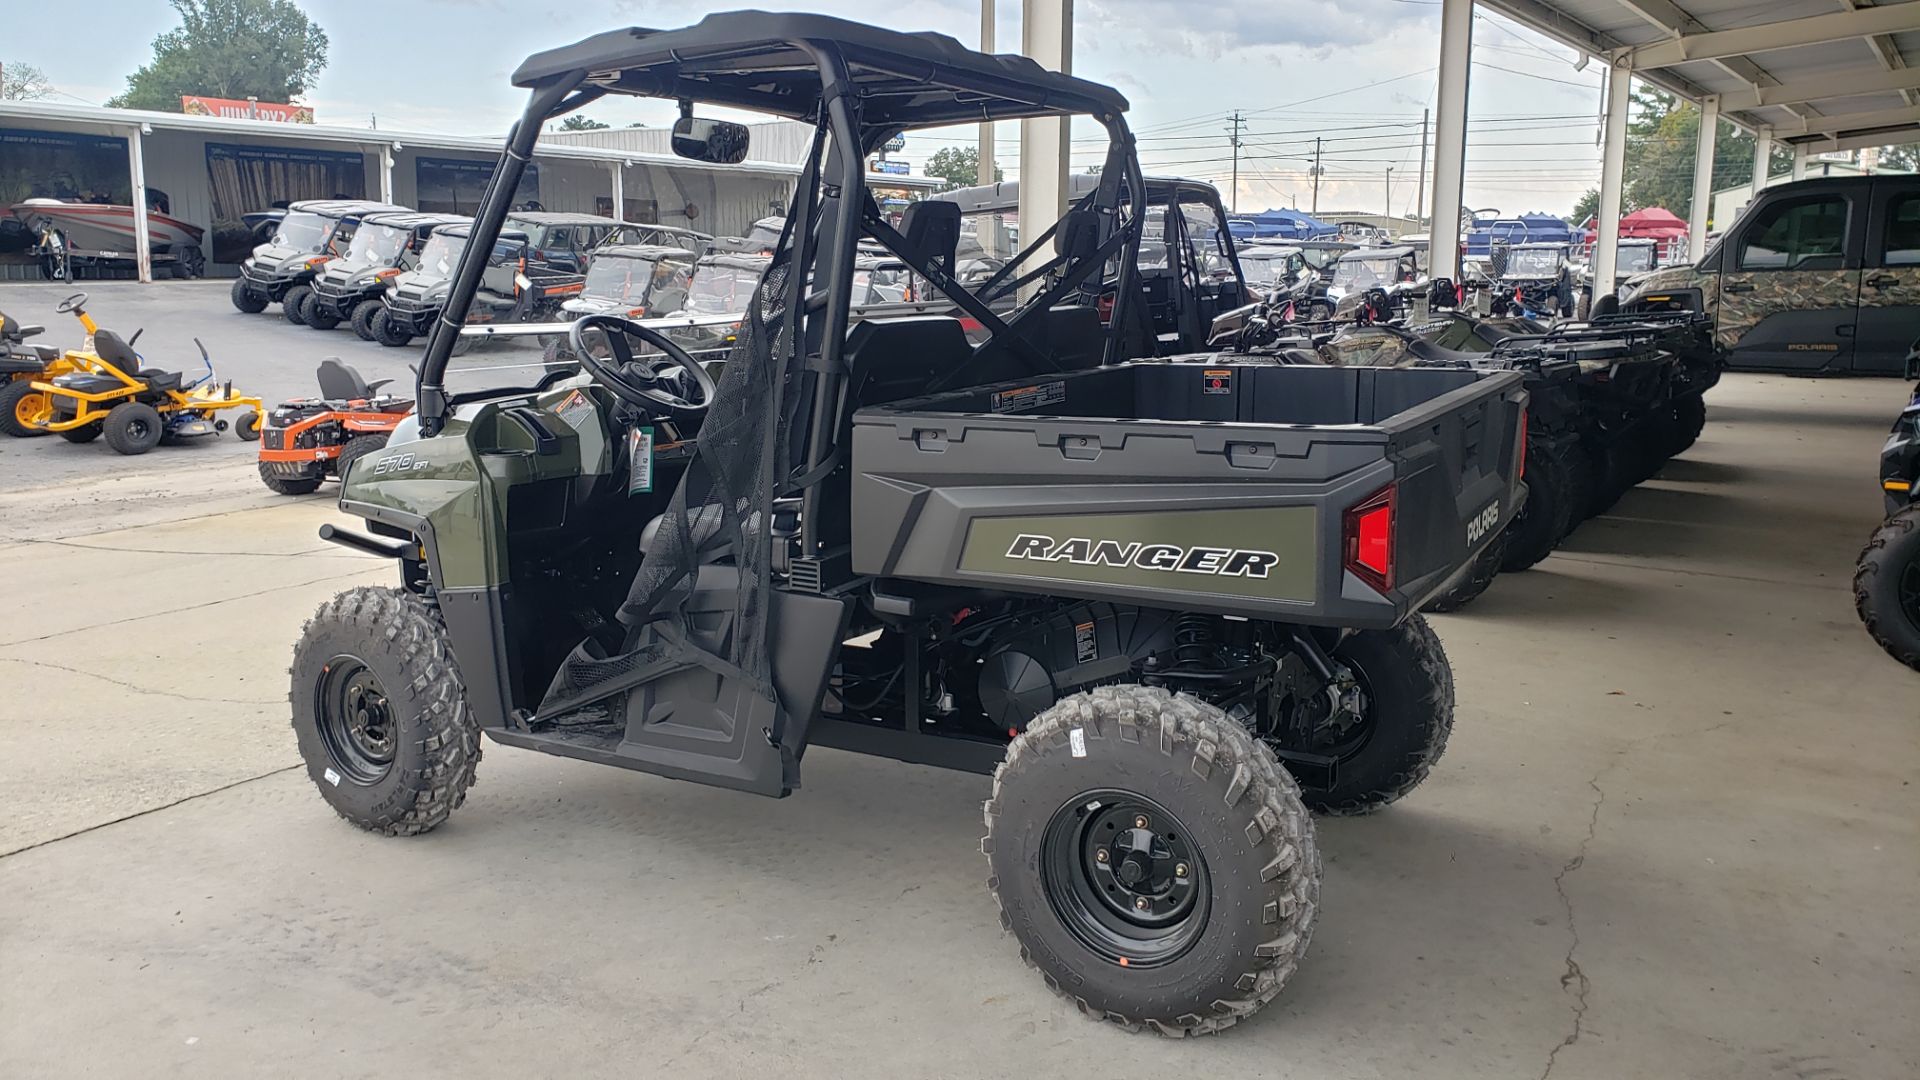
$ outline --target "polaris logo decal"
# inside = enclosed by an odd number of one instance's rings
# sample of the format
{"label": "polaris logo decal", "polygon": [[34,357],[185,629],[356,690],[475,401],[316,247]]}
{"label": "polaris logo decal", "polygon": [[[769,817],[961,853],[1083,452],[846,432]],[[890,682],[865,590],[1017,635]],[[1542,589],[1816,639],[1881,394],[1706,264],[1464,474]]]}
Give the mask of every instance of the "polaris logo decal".
{"label": "polaris logo decal", "polygon": [[1475,517],[1468,521],[1466,529],[1467,542],[1469,546],[1477,543],[1496,529],[1500,522],[1501,514],[1500,505],[1497,501],[1488,505]]}
{"label": "polaris logo decal", "polygon": [[1278,554],[1267,550],[1155,544],[1069,537],[1061,539],[1046,535],[1022,533],[1015,537],[1005,553],[1005,558],[1049,562],[1062,562],[1084,566],[1132,567],[1145,570],[1265,579],[1280,560]]}

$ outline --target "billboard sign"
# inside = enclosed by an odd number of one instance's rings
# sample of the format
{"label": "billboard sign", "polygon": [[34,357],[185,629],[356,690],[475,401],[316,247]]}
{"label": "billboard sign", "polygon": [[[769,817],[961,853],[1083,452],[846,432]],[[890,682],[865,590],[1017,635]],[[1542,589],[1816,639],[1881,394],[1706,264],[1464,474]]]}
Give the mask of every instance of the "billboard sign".
{"label": "billboard sign", "polygon": [[907,161],[888,160],[883,159],[873,161],[871,171],[882,174],[893,175],[910,175],[910,165]]}
{"label": "billboard sign", "polygon": [[265,120],[278,122],[314,124],[314,113],[310,106],[258,101],[254,99],[230,99],[183,94],[181,101],[183,113],[189,115]]}

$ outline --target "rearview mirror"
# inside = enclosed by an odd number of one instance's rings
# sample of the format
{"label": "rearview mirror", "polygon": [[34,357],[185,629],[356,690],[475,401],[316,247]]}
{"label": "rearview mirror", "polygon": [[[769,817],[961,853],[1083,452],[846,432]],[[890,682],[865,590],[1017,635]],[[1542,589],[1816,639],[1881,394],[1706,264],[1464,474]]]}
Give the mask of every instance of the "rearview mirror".
{"label": "rearview mirror", "polygon": [[745,125],[726,121],[685,116],[676,120],[672,130],[671,149],[678,156],[701,162],[719,164],[736,164],[746,159],[749,143],[749,130]]}

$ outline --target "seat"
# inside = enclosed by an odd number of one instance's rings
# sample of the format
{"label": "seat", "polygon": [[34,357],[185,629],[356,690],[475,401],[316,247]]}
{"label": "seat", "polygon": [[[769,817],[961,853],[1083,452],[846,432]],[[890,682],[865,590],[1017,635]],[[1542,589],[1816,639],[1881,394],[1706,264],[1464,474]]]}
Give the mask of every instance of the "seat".
{"label": "seat", "polygon": [[139,369],[139,358],[129,343],[113,331],[102,328],[94,332],[94,351],[97,356],[130,376]]}
{"label": "seat", "polygon": [[955,273],[962,218],[960,206],[956,203],[936,200],[924,200],[909,204],[902,216],[900,230],[912,248],[931,266],[939,268],[950,276]]}
{"label": "seat", "polygon": [[146,369],[139,372],[137,377],[146,383],[149,392],[157,394],[180,390],[183,381],[181,373],[165,371],[160,369]]}
{"label": "seat", "polygon": [[842,424],[850,424],[853,409],[895,401],[927,391],[933,378],[967,361],[973,353],[957,318],[929,315],[863,320],[850,331],[844,355],[848,370],[846,393],[848,405],[843,411]]}
{"label": "seat", "polygon": [[348,401],[369,399],[381,387],[389,383],[390,379],[377,380],[370,383],[363,379],[356,369],[344,364],[336,357],[329,357],[322,360],[316,372],[322,399]]}
{"label": "seat", "polygon": [[31,374],[36,375],[42,371],[45,365],[41,360],[21,355],[11,355],[9,356],[0,356],[0,375]]}

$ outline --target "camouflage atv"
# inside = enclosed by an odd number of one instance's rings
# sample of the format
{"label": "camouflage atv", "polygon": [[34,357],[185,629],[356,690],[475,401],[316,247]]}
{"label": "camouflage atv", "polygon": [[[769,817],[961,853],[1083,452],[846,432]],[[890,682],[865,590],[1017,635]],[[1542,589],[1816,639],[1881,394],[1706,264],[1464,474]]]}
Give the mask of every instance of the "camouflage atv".
{"label": "camouflage atv", "polygon": [[[437,323],[420,366],[416,414],[346,476],[339,503],[367,532],[326,527],[329,539],[395,560],[399,587],[350,589],[308,622],[290,665],[294,729],[310,776],[324,800],[355,825],[392,836],[433,830],[467,797],[485,736],[494,743],[779,798],[800,787],[808,748],[821,745],[984,774],[986,881],[1003,922],[1048,984],[1093,1017],[1173,1035],[1219,1031],[1278,995],[1305,955],[1320,902],[1320,865],[1309,808],[1362,813],[1403,797],[1424,779],[1452,729],[1453,681],[1443,649],[1416,609],[1487,545],[1519,503],[1525,389],[1509,370],[1311,370],[1228,356],[1121,363],[1145,214],[1125,193],[1146,191],[1120,93],[1013,56],[985,56],[939,34],[895,32],[813,14],[717,13],[681,31],[621,30],[531,57],[513,77],[531,96],[480,206],[446,304],[470,306],[538,134],[548,120],[615,92],[682,98],[672,148],[702,163],[736,164],[748,154],[748,127],[695,115],[696,100],[803,120],[817,131],[785,221],[718,379],[661,331],[614,314],[587,314],[568,333],[585,374],[451,393],[445,383],[456,327]],[[1103,127],[1110,145],[1100,182],[1048,228],[1025,223],[1030,300],[1004,316],[956,281],[959,206],[913,202],[895,227],[870,197],[866,153],[906,130],[1078,114]],[[950,314],[849,320],[861,243],[879,244],[986,331],[977,344]],[[1095,303],[1110,264],[1116,312],[1103,328]]]}

